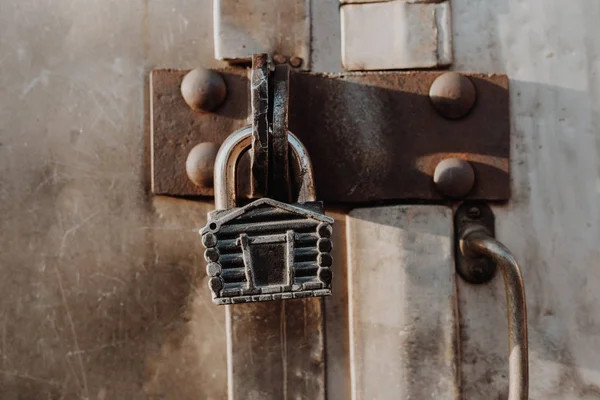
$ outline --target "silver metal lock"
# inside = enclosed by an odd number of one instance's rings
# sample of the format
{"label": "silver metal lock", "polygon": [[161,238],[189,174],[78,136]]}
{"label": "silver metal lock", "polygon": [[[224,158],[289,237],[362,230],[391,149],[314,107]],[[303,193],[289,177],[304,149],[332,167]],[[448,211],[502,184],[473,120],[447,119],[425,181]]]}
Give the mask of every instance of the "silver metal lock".
{"label": "silver metal lock", "polygon": [[214,304],[230,304],[331,295],[332,259],[330,252],[332,248],[331,238],[333,218],[324,215],[322,202],[316,202],[312,167],[307,151],[297,137],[288,131],[288,140],[302,171],[302,179],[298,203],[290,204],[267,198],[258,199],[243,207],[236,207],[235,175],[239,158],[252,144],[252,128],[248,127],[232,133],[221,146],[215,162],[214,185],[216,211],[209,212],[207,225],[200,230],[206,251],[204,255],[207,262],[207,273],[210,277],[209,284]]}

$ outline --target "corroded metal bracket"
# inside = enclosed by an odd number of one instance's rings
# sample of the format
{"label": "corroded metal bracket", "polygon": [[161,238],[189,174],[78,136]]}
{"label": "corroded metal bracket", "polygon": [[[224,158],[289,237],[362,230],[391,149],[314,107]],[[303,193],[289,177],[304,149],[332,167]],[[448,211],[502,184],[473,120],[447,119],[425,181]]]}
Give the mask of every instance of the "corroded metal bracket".
{"label": "corroded metal bracket", "polygon": [[[437,165],[443,160],[457,158],[468,162],[473,171],[474,179],[467,193],[458,198],[465,199],[505,201],[510,198],[509,153],[509,97],[507,76],[501,75],[465,74],[475,91],[464,98],[454,98],[456,92],[432,85],[443,72],[426,71],[371,73],[322,74],[293,71],[290,76],[288,128],[305,144],[313,162],[316,184],[320,199],[329,202],[360,202],[411,200],[444,201],[452,196],[433,180]],[[193,111],[180,95],[181,82],[187,70],[154,70],[151,77],[152,161],[152,186],[154,194],[177,196],[211,196],[213,188],[194,185],[185,173],[186,158],[193,147],[202,142],[221,143],[231,132],[250,125],[250,87],[247,69],[233,68],[218,71],[227,86],[227,97],[217,109],[211,112]],[[451,168],[440,175],[445,186],[455,175]],[[240,174],[240,188],[249,187],[249,174]],[[465,80],[456,80],[459,90]],[[247,190],[237,190],[244,196]],[[240,167],[249,169],[247,162]]]}
{"label": "corroded metal bracket", "polygon": [[482,256],[466,256],[463,250],[464,242],[460,239],[474,232],[482,232],[491,237],[495,237],[495,219],[492,211],[486,203],[482,202],[465,202],[459,206],[454,216],[455,236],[455,249],[456,269],[462,278],[471,283],[476,284],[480,284],[488,282],[494,277],[496,270],[496,265],[489,258]]}

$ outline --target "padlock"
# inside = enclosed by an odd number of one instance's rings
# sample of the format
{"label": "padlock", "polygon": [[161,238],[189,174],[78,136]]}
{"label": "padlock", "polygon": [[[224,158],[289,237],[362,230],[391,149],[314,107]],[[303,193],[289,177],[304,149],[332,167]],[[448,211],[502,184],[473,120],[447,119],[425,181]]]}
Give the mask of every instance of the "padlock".
{"label": "padlock", "polygon": [[303,179],[299,193],[298,203],[290,204],[267,198],[258,199],[242,207],[236,207],[235,178],[238,161],[242,154],[251,146],[252,128],[248,127],[232,133],[221,146],[215,161],[214,190],[216,210],[208,213],[207,225],[199,231],[206,250],[204,254],[213,303],[220,305],[286,299],[325,296],[331,295],[332,265],[331,249],[332,243],[331,239],[333,219],[325,215],[322,202],[316,202],[312,166],[306,149],[297,137],[288,131],[288,140],[298,162]]}

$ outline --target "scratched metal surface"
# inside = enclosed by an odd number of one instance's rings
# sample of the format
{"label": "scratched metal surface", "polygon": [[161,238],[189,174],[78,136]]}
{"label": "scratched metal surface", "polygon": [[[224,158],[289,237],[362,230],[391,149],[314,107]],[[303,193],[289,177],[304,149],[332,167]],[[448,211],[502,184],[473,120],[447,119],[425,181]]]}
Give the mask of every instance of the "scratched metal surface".
{"label": "scratched metal surface", "polygon": [[[497,237],[509,247],[521,264],[527,293],[530,363],[530,399],[600,399],[600,270],[599,266],[600,252],[600,134],[600,40],[597,23],[600,12],[600,2],[592,0],[574,0],[567,2],[556,0],[499,0],[491,2],[472,0],[453,0],[455,69],[507,74],[510,78],[512,123],[511,154],[512,198],[506,207],[495,207]],[[472,287],[459,279],[460,309],[462,320],[463,394],[466,399],[507,398],[507,332],[502,279],[498,275],[491,286]]]}
{"label": "scratched metal surface", "polygon": [[[223,399],[226,391],[223,313],[213,313],[203,275],[195,270],[201,250],[195,230],[204,224],[204,213],[211,205],[147,197],[149,183],[145,147],[146,73],[153,68],[175,66],[189,69],[201,60],[205,66],[223,67],[213,60],[211,0],[84,1],[0,0],[0,243],[0,399]],[[600,121],[600,43],[596,27],[600,4],[592,0],[497,0],[493,2],[453,0],[455,70],[507,74],[511,77],[513,198],[507,207],[495,207],[498,235],[521,261],[528,294],[532,399],[600,399],[600,310],[598,306],[600,221],[599,196],[600,140],[596,129]],[[507,385],[504,294],[500,278],[487,287],[472,287],[458,279],[460,297],[463,394],[466,399],[505,398]],[[328,398],[348,399],[347,304],[343,294],[327,301]],[[312,70],[340,72],[338,0],[314,1]],[[333,285],[342,288],[346,277],[342,270]]]}
{"label": "scratched metal surface", "polygon": [[[203,268],[202,249],[197,232],[213,204],[149,196],[147,73],[157,67],[225,67],[213,59],[212,0],[188,1],[184,0],[127,2],[100,0],[82,2],[25,0],[18,2],[0,0],[0,167],[0,243],[0,399],[222,399],[226,397],[225,312],[212,306]],[[337,19],[337,3],[319,16],[321,32],[326,18]],[[315,53],[315,60],[325,69],[331,61],[325,45],[322,53]],[[336,303],[343,303],[344,285],[341,281]],[[344,357],[344,342],[330,346]],[[343,339],[344,329],[334,328],[338,336]],[[335,38],[326,38],[324,43],[335,43]]]}
{"label": "scratched metal surface", "polygon": [[[495,207],[497,235],[515,254],[522,266],[527,291],[530,348],[530,398],[534,400],[557,399],[600,399],[600,311],[598,295],[600,284],[600,271],[598,267],[600,235],[600,134],[600,37],[597,33],[597,19],[600,14],[600,3],[592,0],[574,0],[567,2],[556,0],[500,0],[485,2],[474,0],[453,0],[454,70],[484,73],[505,73],[511,80],[511,152],[512,198],[507,206]],[[489,286],[472,286],[458,278],[461,321],[462,393],[464,399],[506,399],[508,386],[507,341],[505,298],[502,280],[499,275]],[[339,55],[336,50],[339,29],[328,5],[323,5],[322,23],[313,25],[314,36],[322,39],[312,48],[323,57],[315,60],[315,68],[338,72]],[[338,352],[335,369],[328,368],[329,399],[345,399],[344,369],[347,363]],[[327,335],[335,335],[328,321]]]}
{"label": "scratched metal surface", "polygon": [[[0,216],[1,247],[0,256],[0,399],[224,399],[226,387],[224,312],[213,308],[201,264],[202,247],[195,229],[204,225],[209,204],[150,198],[146,142],[147,74],[154,66],[192,66],[199,60],[209,66],[225,66],[213,60],[210,1],[70,1],[0,1]],[[200,14],[202,24],[193,19]]]}

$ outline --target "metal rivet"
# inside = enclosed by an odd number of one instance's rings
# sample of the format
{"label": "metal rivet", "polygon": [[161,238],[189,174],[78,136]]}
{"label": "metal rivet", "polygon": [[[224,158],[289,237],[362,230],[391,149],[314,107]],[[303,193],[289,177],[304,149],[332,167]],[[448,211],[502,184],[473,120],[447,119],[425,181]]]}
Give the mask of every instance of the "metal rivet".
{"label": "metal rivet", "polygon": [[303,61],[303,59],[295,56],[290,59],[290,65],[294,68],[298,68],[302,65]]}
{"label": "metal rivet", "polygon": [[459,119],[466,115],[472,108],[476,99],[476,90],[471,80],[467,77],[456,72],[446,72],[436,78],[431,86],[429,94],[432,104],[441,115],[450,119]]}
{"label": "metal rivet", "polygon": [[470,163],[464,160],[456,158],[449,158],[442,161],[436,166],[433,179],[438,191],[445,196],[450,197],[462,197],[468,194],[474,186],[475,180],[475,176],[474,171]]}
{"label": "metal rivet", "polygon": [[181,85],[181,94],[188,105],[193,109],[197,111],[203,111],[207,112],[214,111],[224,100],[227,93],[227,89],[224,80],[218,72],[211,70],[200,68],[196,68],[187,73],[183,79]]}
{"label": "metal rivet", "polygon": [[273,60],[275,64],[282,64],[286,62],[286,58],[284,55],[280,54],[276,54],[273,56]]}
{"label": "metal rivet", "polygon": [[214,163],[220,146],[211,142],[205,142],[197,145],[190,151],[186,160],[186,172],[190,180],[197,186],[208,188],[213,187]]}
{"label": "metal rivet", "polygon": [[467,216],[472,219],[476,219],[480,218],[481,214],[481,210],[477,207],[471,207],[467,212]]}

